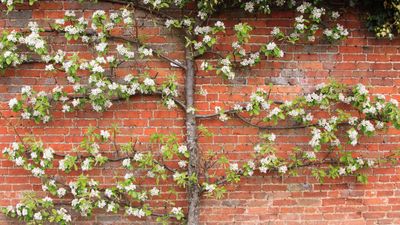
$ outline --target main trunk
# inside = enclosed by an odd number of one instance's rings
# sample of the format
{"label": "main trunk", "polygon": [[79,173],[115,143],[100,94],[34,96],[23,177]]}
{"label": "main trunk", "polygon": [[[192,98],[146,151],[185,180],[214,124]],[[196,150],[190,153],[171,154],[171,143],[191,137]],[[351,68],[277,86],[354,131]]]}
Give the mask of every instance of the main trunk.
{"label": "main trunk", "polygon": [[[188,169],[188,176],[190,177],[195,176],[197,179],[199,172],[199,155],[197,141],[197,128],[196,121],[194,113],[189,110],[186,113],[186,137],[187,147],[190,153]],[[195,225],[199,224],[200,202],[200,189],[199,185],[197,181],[193,181],[188,183],[188,205],[189,203],[188,212],[188,225]],[[186,48],[185,56],[186,58],[186,76],[185,83],[186,105],[188,109],[194,106],[194,100],[193,96],[194,92],[194,62],[190,48]]]}

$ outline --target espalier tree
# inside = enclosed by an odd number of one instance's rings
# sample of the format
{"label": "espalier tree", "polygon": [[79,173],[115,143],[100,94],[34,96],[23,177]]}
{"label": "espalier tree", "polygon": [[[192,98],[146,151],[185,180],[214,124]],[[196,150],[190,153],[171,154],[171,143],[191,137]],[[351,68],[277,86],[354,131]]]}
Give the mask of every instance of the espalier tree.
{"label": "espalier tree", "polygon": [[[186,1],[154,0],[134,1],[108,0],[121,6],[121,10],[95,11],[90,18],[79,17],[80,11],[69,11],[46,27],[40,27],[33,20],[25,30],[3,32],[0,38],[0,66],[2,70],[22,64],[40,63],[48,73],[63,73],[67,79],[66,87],[56,86],[51,91],[35,90],[29,86],[24,86],[19,95],[9,101],[9,109],[20,114],[22,120],[33,120],[39,124],[45,124],[52,120],[52,110],[60,108],[64,113],[90,109],[99,112],[107,111],[115,101],[125,101],[136,95],[158,96],[165,107],[171,110],[183,110],[185,115],[185,140],[182,144],[175,135],[154,134],[150,139],[159,146],[157,151],[136,148],[135,143],[117,143],[118,127],[102,130],[90,127],[82,142],[70,151],[55,149],[35,138],[28,138],[18,133],[12,121],[5,116],[0,115],[15,131],[19,141],[4,149],[4,155],[42,181],[42,188],[48,197],[29,194],[17,205],[3,208],[5,214],[32,224],[46,224],[50,222],[69,225],[73,220],[70,213],[75,210],[82,216],[91,216],[95,209],[138,217],[155,217],[159,223],[179,222],[193,224],[199,224],[200,198],[223,198],[226,185],[233,185],[250,176],[276,173],[283,176],[295,176],[300,169],[309,167],[312,175],[321,182],[326,178],[334,179],[346,176],[354,176],[358,182],[367,183],[365,169],[389,162],[396,162],[395,153],[376,158],[357,156],[346,148],[351,145],[356,146],[361,136],[371,136],[390,126],[400,128],[400,114],[397,101],[381,95],[370,96],[367,89],[360,84],[350,88],[335,82],[318,85],[315,91],[285,102],[273,101],[270,87],[258,88],[247,102],[235,104],[229,108],[215,107],[215,113],[207,115],[197,113],[194,99],[196,74],[199,70],[208,71],[231,81],[242,71],[257,65],[260,61],[283,57],[284,53],[279,45],[307,41],[311,42],[321,38],[335,44],[348,36],[348,31],[335,21],[341,14],[323,7],[318,2],[272,1],[222,1],[218,0]],[[198,140],[199,135],[208,136],[213,135],[201,123],[202,119],[239,120],[246,126],[259,127],[261,135],[248,161],[231,162],[225,152],[201,152]],[[224,23],[216,18],[218,13],[227,9],[244,10],[249,16],[255,14],[270,14],[272,9],[286,7],[296,11],[292,29],[272,28],[271,41],[249,51],[253,27],[244,22],[235,24],[230,35],[235,39],[229,52],[220,52],[216,47],[227,29]],[[185,51],[184,60],[174,59],[141,38],[137,24],[137,10],[141,10],[153,18],[156,25],[168,28],[173,35],[180,35]],[[178,83],[173,75],[158,84],[145,67],[139,74],[128,74],[121,80],[115,79],[114,72],[123,64],[133,62],[137,65],[155,58],[164,60],[184,72],[184,83]],[[276,153],[274,130],[302,129],[310,135],[308,146],[296,147],[286,158]],[[111,162],[117,162],[127,173],[119,177],[113,186],[102,184],[90,177],[90,171]],[[93,51],[90,57],[53,48],[47,33],[64,36],[66,43],[73,41],[87,45]],[[162,197],[163,207],[152,205],[152,199],[169,192],[160,188],[160,184],[168,184],[172,189],[183,188],[187,193],[187,209],[175,206],[173,201]],[[68,182],[53,174],[67,174],[76,170],[81,174]],[[131,35],[116,36],[113,30],[119,28],[134,31]],[[22,1],[2,1],[10,11]],[[100,148],[105,145],[112,146],[117,155],[106,153]],[[144,180],[152,180],[153,186],[142,184]],[[256,123],[251,118],[258,118],[262,123]],[[327,112],[317,116],[316,110]],[[205,90],[200,90],[201,94],[206,95]]]}

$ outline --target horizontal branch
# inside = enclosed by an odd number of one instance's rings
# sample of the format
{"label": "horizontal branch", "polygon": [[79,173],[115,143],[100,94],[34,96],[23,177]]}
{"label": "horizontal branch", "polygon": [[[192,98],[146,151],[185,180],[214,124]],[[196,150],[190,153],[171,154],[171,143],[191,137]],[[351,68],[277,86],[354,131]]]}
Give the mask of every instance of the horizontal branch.
{"label": "horizontal branch", "polygon": [[[207,119],[220,116],[220,114],[219,113],[216,113],[212,114],[198,115],[194,116],[198,119]],[[235,114],[236,112],[236,110],[232,109],[227,111],[226,111],[223,113],[230,114]]]}
{"label": "horizontal branch", "polygon": [[[132,207],[133,203],[129,200],[129,196],[125,194],[122,195],[121,198],[112,198],[112,199],[108,197],[104,194],[105,188],[99,188],[98,190],[103,192],[99,194],[101,194],[103,198],[104,198],[111,202],[115,202],[122,206],[127,207]],[[66,188],[71,190],[70,186],[64,182],[59,180],[53,175],[54,176],[46,177],[42,178],[42,183],[47,182],[45,181],[53,180],[58,184]],[[166,216],[170,218],[175,218],[167,213],[165,214],[164,214],[151,211],[151,212],[150,216],[155,217],[162,217]],[[68,203],[63,201],[59,201],[54,203],[54,205],[61,206],[70,206],[70,205],[69,201]],[[143,202],[140,202],[141,207],[143,206]]]}
{"label": "horizontal branch", "polygon": [[[130,159],[134,158],[134,153],[133,155],[123,156],[124,157],[108,158],[107,156],[107,161],[110,162],[118,162],[122,161],[126,159]],[[167,170],[172,173],[175,173],[176,171],[176,170],[156,160],[153,160],[153,164],[154,163],[163,167]],[[94,155],[84,154],[78,154],[79,158],[86,158],[91,157]],[[68,155],[66,154],[54,153],[54,155],[60,158],[63,158]]]}
{"label": "horizontal branch", "polygon": [[177,19],[170,15],[162,12],[158,10],[155,10],[151,8],[141,4],[138,3],[140,2],[133,0],[98,0],[102,2],[107,2],[109,3],[126,5],[126,6],[141,10],[149,13],[150,14],[160,18],[169,19]]}
{"label": "horizontal branch", "polygon": [[[186,104],[182,101],[174,97],[170,98],[183,110],[186,111]],[[154,95],[162,97],[163,93],[159,91],[148,94],[137,94],[129,96],[129,98],[135,96],[150,96]],[[88,98],[88,96],[84,96],[68,95],[69,101],[71,101],[74,99],[84,99]],[[112,102],[117,102],[126,101],[127,99],[128,98],[121,97],[118,97],[110,99]]]}
{"label": "horizontal branch", "polygon": [[[221,114],[219,113],[214,113],[212,114],[198,115],[194,116],[199,119],[206,119],[210,118],[217,117]],[[231,109],[224,112],[226,114],[234,114],[238,113],[238,111],[234,109]],[[280,105],[284,103],[281,101],[273,101],[274,104],[277,104]]]}
{"label": "horizontal branch", "polygon": [[[172,59],[158,51],[157,51],[152,47],[150,46],[148,47],[154,51],[156,56],[162,59],[167,61],[173,65],[185,70],[187,69],[187,67],[177,59]],[[131,44],[133,44],[139,46],[144,46],[146,45],[139,40],[134,38],[130,38],[119,36],[110,35],[108,38],[115,41],[125,41]],[[40,59],[32,59],[30,60],[24,61],[23,64],[40,63],[44,63],[46,62]],[[44,29],[43,32],[48,33],[66,33],[63,31],[61,31],[53,29]],[[89,30],[84,33],[85,35],[90,36],[92,36],[96,34],[93,30]]]}
{"label": "horizontal branch", "polygon": [[[27,145],[25,144],[24,140],[17,130],[14,124],[0,112],[0,118],[2,118],[6,121],[7,125],[12,127],[15,134],[19,140],[23,145],[26,150],[28,150],[29,149]],[[108,161],[111,162],[115,162],[122,161],[125,159],[132,158],[135,156],[133,155],[128,155],[128,156],[112,158],[108,158],[107,162]],[[163,167],[169,171],[169,172],[174,173],[176,172],[176,170],[156,160],[153,160],[153,163],[157,164]],[[87,158],[92,156],[93,155],[85,154],[81,154],[81,153],[77,156],[80,158]],[[54,153],[55,156],[62,158],[64,158],[68,154]]]}
{"label": "horizontal branch", "polygon": [[[301,168],[315,166],[327,165],[328,164],[337,165],[341,164],[339,160],[337,159],[329,158],[331,159],[325,159],[320,161],[314,162],[309,162],[305,164],[301,165],[292,166],[288,167],[288,170],[297,168]],[[217,185],[223,185],[227,183],[228,183],[228,181],[226,177],[223,176],[214,183]],[[269,173],[273,172],[277,172],[279,170],[276,168],[272,168],[274,169],[268,170]],[[244,176],[243,171],[238,172],[238,175]],[[206,190],[204,188],[201,191],[203,194]]]}
{"label": "horizontal branch", "polygon": [[[156,50],[156,55],[161,58],[171,63],[172,64],[177,66],[181,68],[186,70],[187,68],[187,67],[177,60],[172,59],[161,53],[157,51]],[[144,45],[144,44],[139,41],[141,40],[130,38],[128,38],[120,36],[109,36],[110,39],[116,40],[125,41],[129,43],[141,46]]]}
{"label": "horizontal branch", "polygon": [[235,113],[234,115],[240,120],[246,124],[250,126],[255,127],[262,130],[276,130],[293,129],[301,129],[313,126],[317,125],[316,124],[302,125],[281,126],[264,126],[256,124],[253,123],[248,120],[240,115],[239,113]]}

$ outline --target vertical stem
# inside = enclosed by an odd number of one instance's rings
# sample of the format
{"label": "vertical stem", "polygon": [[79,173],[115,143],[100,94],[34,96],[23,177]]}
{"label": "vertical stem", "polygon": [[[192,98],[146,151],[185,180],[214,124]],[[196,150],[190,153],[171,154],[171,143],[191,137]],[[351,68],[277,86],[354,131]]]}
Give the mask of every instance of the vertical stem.
{"label": "vertical stem", "polygon": [[[199,173],[199,155],[197,141],[197,127],[196,123],[195,114],[189,110],[186,114],[186,136],[187,148],[190,153],[188,169],[188,176],[197,178],[194,180],[189,180],[187,192],[188,192],[188,225],[195,225],[199,224],[200,204],[200,187],[197,180]],[[194,77],[195,73],[194,68],[194,61],[191,49],[187,47],[185,51],[186,70],[185,89],[186,101],[187,109],[194,107]]]}

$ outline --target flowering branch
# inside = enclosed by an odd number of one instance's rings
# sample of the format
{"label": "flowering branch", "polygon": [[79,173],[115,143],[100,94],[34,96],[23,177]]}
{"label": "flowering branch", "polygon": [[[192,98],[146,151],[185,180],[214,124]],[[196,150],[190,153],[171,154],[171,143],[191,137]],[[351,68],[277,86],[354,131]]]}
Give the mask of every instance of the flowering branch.
{"label": "flowering branch", "polygon": [[100,0],[98,1],[113,3],[119,4],[127,6],[127,8],[131,8],[130,7],[144,11],[157,17],[157,18],[170,19],[177,19],[166,13],[160,12],[162,11],[155,10],[151,8],[141,4],[139,4],[139,1],[135,0]]}
{"label": "flowering branch", "polygon": [[[61,103],[63,112],[70,112],[81,109],[88,104],[97,112],[105,111],[112,106],[112,102],[130,98],[135,95],[160,95],[164,106],[170,109],[178,105],[185,110],[186,143],[180,143],[175,135],[154,134],[151,138],[152,143],[158,143],[159,151],[138,152],[132,142],[119,145],[115,141],[116,132],[114,128],[112,141],[110,131],[90,129],[77,149],[78,153],[61,154],[39,141],[32,139],[24,139],[17,133],[20,143],[16,142],[5,148],[3,154],[16,164],[43,181],[42,190],[61,199],[70,193],[72,209],[84,216],[90,216],[95,208],[114,213],[124,211],[126,215],[141,217],[157,215],[157,222],[166,223],[167,219],[186,220],[189,225],[198,224],[200,208],[200,196],[222,198],[226,191],[225,185],[239,182],[242,178],[272,172],[282,175],[296,175],[299,168],[313,167],[310,174],[322,183],[326,178],[335,179],[345,176],[355,176],[360,183],[367,183],[367,177],[362,170],[374,167],[379,160],[360,156],[343,148],[345,144],[356,146],[360,136],[371,136],[391,125],[400,130],[400,111],[396,100],[386,101],[385,96],[379,95],[372,99],[365,87],[361,84],[351,88],[335,83],[317,85],[315,92],[284,103],[270,100],[271,90],[258,89],[250,97],[250,101],[244,105],[238,104],[226,111],[220,106],[215,107],[215,114],[196,115],[194,94],[196,69],[194,61],[209,53],[220,57],[211,62],[201,61],[200,70],[212,70],[226,79],[235,79],[237,69],[251,67],[266,59],[283,57],[284,53],[278,45],[285,42],[295,43],[303,39],[313,43],[318,30],[330,42],[343,40],[349,35],[347,29],[335,22],[340,13],[329,11],[317,3],[302,2],[297,5],[292,1],[287,1],[288,7],[294,7],[296,11],[293,28],[285,32],[275,27],[271,32],[271,40],[252,52],[246,52],[254,28],[243,21],[232,26],[234,40],[228,55],[216,50],[221,36],[225,34],[226,28],[222,21],[211,22],[210,18],[216,13],[233,5],[250,13],[259,12],[267,15],[271,12],[270,5],[262,1],[232,2],[216,1],[198,1],[194,8],[191,1],[144,0],[143,4],[135,1],[108,0],[128,5],[119,11],[106,13],[103,9],[93,12],[91,19],[77,18],[74,11],[66,11],[64,17],[56,20],[51,29],[41,29],[36,22],[29,23],[29,32],[6,32],[1,36],[0,49],[0,70],[26,63],[38,62],[17,51],[21,47],[26,47],[46,63],[44,70],[64,72],[69,84],[73,87],[73,93],[67,93],[62,86],[56,86],[50,93],[34,90],[29,86],[23,86],[20,97],[11,99],[8,103],[10,109],[21,114],[22,118],[46,123],[50,120],[50,111],[55,103]],[[295,147],[288,155],[280,156],[275,144],[276,134],[264,132],[254,147],[254,154],[250,154],[247,162],[229,160],[225,152],[220,153],[210,152],[202,158],[197,135],[212,135],[205,127],[197,125],[196,119],[217,118],[225,123],[231,117],[236,117],[246,124],[263,130],[309,128],[310,140],[305,148]],[[139,39],[137,17],[133,17],[129,7],[143,10],[166,20],[162,25],[169,29],[182,31],[178,34],[185,44],[185,62],[181,63],[158,52]],[[52,223],[69,224],[73,220],[66,209],[54,209],[55,205],[50,197],[40,198],[29,197],[15,207],[11,206],[3,210],[4,214],[21,219],[29,223]],[[161,84],[156,85],[156,79],[140,69],[137,57],[144,61],[154,56],[158,57],[185,71],[185,102],[178,100],[178,84],[173,75]],[[40,32],[58,32],[64,35],[67,41],[73,40],[92,47],[93,55],[91,59],[68,54],[62,50],[51,51]],[[174,187],[187,190],[188,205],[187,216],[181,207],[176,207],[169,198],[163,200],[165,213],[157,214],[157,209],[150,206],[152,197],[159,196],[163,190],[142,183],[154,183],[159,186],[162,181]],[[115,185],[105,187],[90,177],[88,172],[109,162],[120,162],[126,173],[122,178],[118,176]],[[112,80],[106,71],[110,69],[111,77],[123,62],[133,62],[139,75],[126,74],[122,83]],[[81,175],[67,184],[45,174],[57,165],[57,174],[66,174],[77,170]],[[112,36],[115,27],[136,30],[132,37]],[[107,152],[100,151],[103,144],[113,147],[118,157],[108,159]],[[262,117],[263,126],[246,118],[242,113]],[[182,10],[182,18],[173,18],[164,12],[178,9]],[[342,104],[352,107],[359,115],[341,110]],[[277,124],[287,120],[296,122],[294,126],[281,126]],[[323,109],[327,114],[318,118],[312,113]],[[15,1],[4,2],[10,11],[14,6]],[[396,154],[390,154],[387,159],[397,163]],[[285,2],[276,1],[273,6],[281,7]],[[15,125],[8,123],[16,131]],[[120,150],[125,156],[119,156]],[[87,82],[80,81],[87,78]]]}

